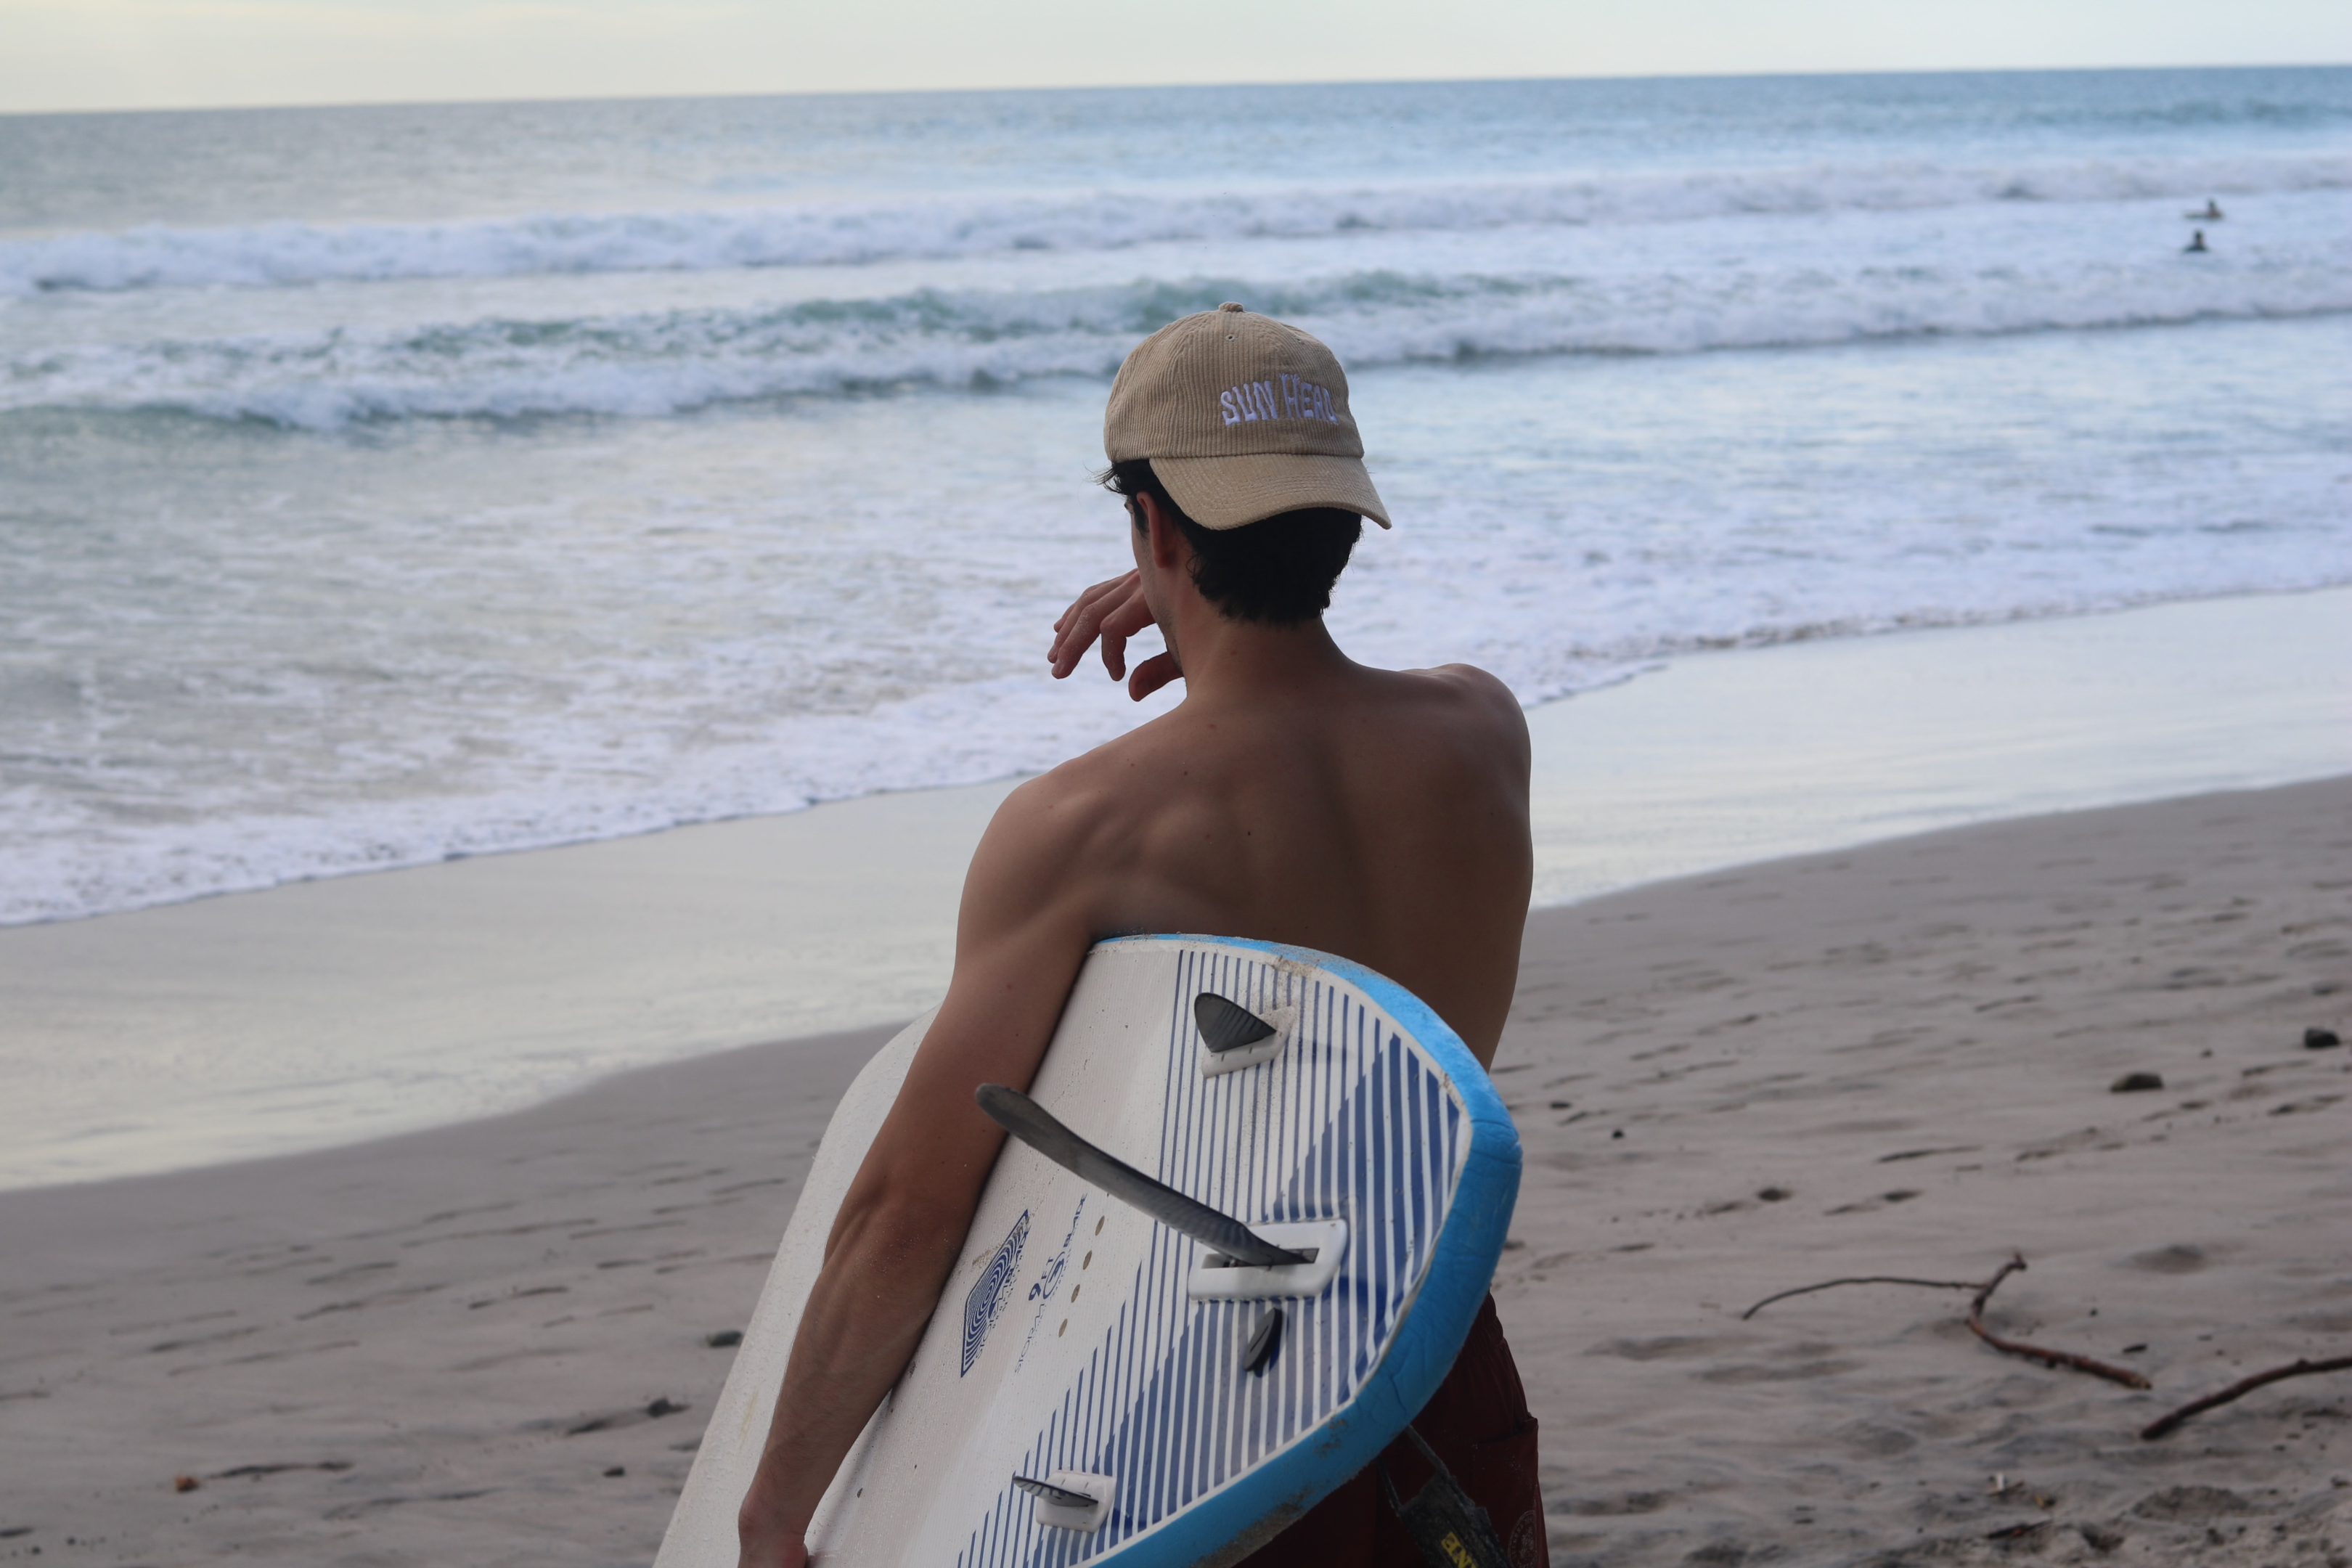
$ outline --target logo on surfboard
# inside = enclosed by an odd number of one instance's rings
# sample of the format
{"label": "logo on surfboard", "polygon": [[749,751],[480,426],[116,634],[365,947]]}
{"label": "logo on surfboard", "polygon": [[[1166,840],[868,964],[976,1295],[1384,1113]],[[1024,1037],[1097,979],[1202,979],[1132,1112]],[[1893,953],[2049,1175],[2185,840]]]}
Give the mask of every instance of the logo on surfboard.
{"label": "logo on surfboard", "polygon": [[969,1373],[982,1351],[986,1336],[1001,1310],[1014,1276],[1029,1228],[1029,1215],[1024,1209],[967,1294],[963,1307],[960,1376]]}

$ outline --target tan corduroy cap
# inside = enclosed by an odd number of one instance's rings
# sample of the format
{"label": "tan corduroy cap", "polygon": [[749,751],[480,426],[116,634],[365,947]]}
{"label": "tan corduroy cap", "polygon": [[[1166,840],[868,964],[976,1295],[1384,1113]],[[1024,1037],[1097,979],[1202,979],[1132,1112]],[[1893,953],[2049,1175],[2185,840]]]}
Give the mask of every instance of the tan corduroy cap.
{"label": "tan corduroy cap", "polygon": [[1213,310],[1181,318],[1144,341],[1125,359],[1113,385],[1105,418],[1105,450],[1113,462],[1146,458],[1169,495],[1192,520],[1211,530],[1231,530],[1295,509],[1332,508],[1356,512],[1387,527],[1390,518],[1361,461],[1364,447],[1348,406],[1347,379],[1335,356],[1318,340],[1296,328],[1229,302]]}

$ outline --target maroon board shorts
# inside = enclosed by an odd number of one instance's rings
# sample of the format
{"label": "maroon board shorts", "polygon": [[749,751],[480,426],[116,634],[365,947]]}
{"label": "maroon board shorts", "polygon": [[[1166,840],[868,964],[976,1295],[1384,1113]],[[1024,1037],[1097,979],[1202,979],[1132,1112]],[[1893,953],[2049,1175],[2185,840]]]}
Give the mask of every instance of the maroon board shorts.
{"label": "maroon board shorts", "polygon": [[[1475,1502],[1486,1510],[1513,1568],[1549,1568],[1548,1542],[1539,1491],[1537,1458],[1538,1424],[1527,1408],[1523,1388],[1489,1295],[1449,1373],[1412,1423]],[[1427,1568],[1417,1548],[1384,1495],[1379,1474],[1384,1465],[1400,1498],[1410,1500],[1432,1476],[1431,1467],[1408,1436],[1401,1434],[1374,1464],[1357,1474],[1241,1564],[1244,1568]]]}

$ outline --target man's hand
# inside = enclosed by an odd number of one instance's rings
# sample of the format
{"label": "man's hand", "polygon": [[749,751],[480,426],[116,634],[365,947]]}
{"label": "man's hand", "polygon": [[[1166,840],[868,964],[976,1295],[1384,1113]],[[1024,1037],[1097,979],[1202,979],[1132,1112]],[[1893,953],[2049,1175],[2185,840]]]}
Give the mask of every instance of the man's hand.
{"label": "man's hand", "polygon": [[1055,679],[1066,678],[1081,661],[1087,648],[1100,638],[1102,662],[1112,679],[1127,679],[1130,699],[1139,701],[1183,674],[1173,652],[1161,652],[1141,662],[1129,677],[1126,668],[1125,651],[1128,639],[1153,624],[1153,617],[1145,598],[1139,572],[1134,571],[1088,588],[1054,625],[1055,637],[1048,656]]}

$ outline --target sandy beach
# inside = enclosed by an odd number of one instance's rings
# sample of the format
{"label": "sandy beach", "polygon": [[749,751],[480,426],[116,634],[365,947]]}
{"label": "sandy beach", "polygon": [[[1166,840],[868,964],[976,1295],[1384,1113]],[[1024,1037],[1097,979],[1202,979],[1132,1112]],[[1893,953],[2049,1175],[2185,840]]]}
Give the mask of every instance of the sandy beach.
{"label": "sandy beach", "polygon": [[[1535,916],[1498,1076],[1527,1140],[1526,1184],[1496,1292],[1541,1420],[1555,1563],[2343,1563],[2352,1550],[2352,1379],[2283,1382],[2150,1443],[2134,1436],[2155,1415],[2269,1364],[2352,1351],[2352,1052],[2305,1047],[2305,1030],[2352,1026],[2352,779],[1960,828],[1647,887]],[[726,1052],[622,1076],[533,1110],[357,1146],[173,1174],[0,1194],[0,1556],[99,1563],[638,1563],[649,1559],[730,1355],[719,1340],[743,1321],[833,1099],[883,1030]],[[2138,1369],[2149,1393],[1995,1354],[1961,1326],[1968,1294],[1882,1286],[1833,1289],[1738,1315],[1770,1292],[1844,1275],[1986,1279],[2015,1250],[2030,1262],[1990,1303],[1993,1329]],[[2133,1072],[2159,1075],[2160,1090],[2112,1092]]]}

